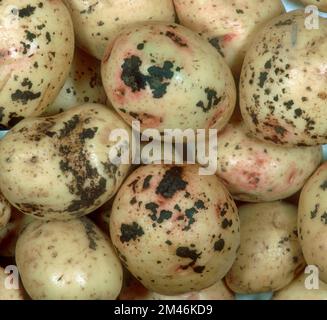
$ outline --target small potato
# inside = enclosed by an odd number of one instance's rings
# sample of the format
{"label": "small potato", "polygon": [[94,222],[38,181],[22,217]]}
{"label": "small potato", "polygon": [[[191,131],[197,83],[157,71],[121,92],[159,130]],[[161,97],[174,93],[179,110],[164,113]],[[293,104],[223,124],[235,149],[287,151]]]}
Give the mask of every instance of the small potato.
{"label": "small potato", "polygon": [[75,106],[88,102],[93,103],[106,104],[107,98],[102,85],[100,70],[100,62],[94,58],[85,53],[81,49],[76,49],[73,62],[67,79],[59,94],[55,100],[47,109],[44,115],[53,115],[67,110]]}
{"label": "small potato", "polygon": [[320,10],[327,11],[327,0],[301,0],[302,3],[306,5],[313,5],[317,6]]}
{"label": "small potato", "polygon": [[274,294],[273,300],[327,300],[327,285],[321,281],[319,281],[319,289],[307,289],[305,285],[306,280],[311,276],[303,273],[290,284],[286,287],[279,291]]}
{"label": "small potato", "polygon": [[100,60],[102,59],[106,47],[109,42],[112,42],[122,29],[131,24],[139,22],[154,21],[174,22],[175,18],[174,6],[171,0],[99,0],[95,1],[67,0],[63,0],[70,12],[74,23],[76,40],[79,47]]}
{"label": "small potato", "polygon": [[0,257],[14,257],[15,253],[15,249],[17,240],[20,233],[27,225],[29,223],[33,221],[33,217],[24,214],[20,212],[15,208],[12,208],[11,218],[7,225],[2,229],[0,231]]}
{"label": "small potato", "polygon": [[317,168],[320,164],[322,160],[322,151],[320,146],[314,147],[290,147],[288,148],[261,141],[251,135],[243,122],[232,122],[226,126],[224,130],[218,135],[218,168],[217,173],[219,177],[223,179],[224,183],[235,199],[251,202],[273,201],[286,198],[294,194],[301,189],[306,181]]}
{"label": "small potato", "polygon": [[223,281],[220,280],[216,283],[208,288],[195,292],[191,292],[183,294],[172,296],[163,295],[149,290],[144,287],[141,283],[134,278],[132,278],[122,290],[119,297],[119,300],[234,300],[234,297],[232,293],[226,286]]}
{"label": "small potato", "polygon": [[266,22],[284,12],[283,7],[280,0],[253,0],[249,1],[239,0],[203,0],[199,1],[189,0],[174,0],[176,11],[181,24],[197,32],[207,39],[221,54],[231,68],[235,76],[239,76],[246,51],[258,32]]}
{"label": "small potato", "polygon": [[59,300],[68,299],[78,300],[83,299],[100,299],[107,300],[116,299],[122,287],[122,268],[109,240],[88,218],[84,218],[67,221],[35,221],[29,224],[19,237],[16,248],[16,260],[23,284],[30,297],[35,300],[43,299],[50,300],[55,299]]}
{"label": "small potato", "polygon": [[20,286],[18,289],[10,287],[6,287],[6,282],[10,282],[12,275],[10,274],[5,273],[4,269],[0,267],[0,301],[7,300],[24,300],[24,291]]}
{"label": "small potato", "polygon": [[327,162],[322,165],[308,181],[302,190],[299,203],[298,227],[299,237],[305,259],[308,265],[316,265],[319,269],[319,276],[321,280],[327,283],[327,258],[326,254],[327,238]]}
{"label": "small potato", "polygon": [[327,143],[327,110],[326,106],[327,94],[326,60],[327,44],[327,19],[319,19],[319,29],[306,28],[306,16],[303,10],[298,10],[287,13],[270,21],[257,36],[246,55],[242,71],[240,83],[240,106],[244,120],[253,133],[260,139],[283,145],[315,145]]}
{"label": "small potato", "polygon": [[0,232],[8,223],[10,219],[11,215],[11,206],[10,204],[5,198],[0,191]]}
{"label": "small potato", "polygon": [[236,206],[230,195],[216,176],[201,176],[198,172],[199,167],[195,165],[181,166],[155,165],[147,165],[136,169],[126,180],[115,198],[110,219],[110,235],[119,256],[128,270],[149,290],[166,295],[173,295],[201,290],[212,285],[224,277],[235,259],[240,237],[238,216]]}
{"label": "small potato", "polygon": [[239,207],[241,235],[241,245],[236,259],[226,278],[227,285],[235,292],[240,293],[257,293],[275,291],[280,289],[289,284],[304,266],[304,262],[299,242],[297,236],[297,208],[290,204],[282,202],[271,202],[269,203],[250,204]]}
{"label": "small potato", "polygon": [[2,0],[0,4],[0,119],[0,125],[7,127],[13,126],[25,117],[36,116],[42,114],[48,106],[52,103],[59,92],[68,74],[73,57],[74,47],[74,36],[72,20],[66,7],[61,1],[17,0]]}
{"label": "small potato", "polygon": [[235,84],[231,72],[223,59],[210,44],[194,32],[176,24],[148,23],[149,24],[133,26],[127,29],[118,36],[112,48],[109,46],[103,62],[101,71],[104,88],[113,106],[127,123],[138,120],[142,129],[153,128],[158,129],[161,133],[165,129],[204,129],[213,128],[222,129],[227,123],[233,112],[235,106],[236,94]]}
{"label": "small potato", "polygon": [[[126,164],[114,164],[109,157],[109,154],[118,149],[116,142],[110,142],[109,137],[110,132],[115,129],[125,129],[125,132],[130,133],[130,129],[115,113],[104,106],[96,104],[85,104],[71,109],[56,116],[50,117],[25,119],[13,128],[0,142],[0,187],[3,193],[10,203],[24,213],[42,219],[69,219],[85,215],[95,210],[113,197],[126,175],[130,166]],[[122,138],[121,143],[129,142]]]}

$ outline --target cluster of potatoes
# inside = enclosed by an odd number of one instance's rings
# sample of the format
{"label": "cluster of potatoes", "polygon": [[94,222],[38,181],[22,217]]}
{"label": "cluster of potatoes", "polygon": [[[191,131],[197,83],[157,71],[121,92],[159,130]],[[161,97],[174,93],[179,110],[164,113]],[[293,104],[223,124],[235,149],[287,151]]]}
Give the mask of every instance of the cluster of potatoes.
{"label": "cluster of potatoes", "polygon": [[[306,29],[304,9],[285,13],[280,0],[114,0],[110,1],[56,0],[1,0],[0,5],[0,128],[9,131],[0,143],[0,299],[64,299],[233,300],[236,293],[274,292],[274,299],[327,299],[327,163],[323,164],[322,145],[327,143],[327,71],[325,59],[327,50],[327,21],[321,18],[319,29]],[[135,165],[111,162],[108,156],[118,147],[107,138],[114,129],[124,129],[127,134],[121,145],[130,143],[132,121],[140,121],[140,130],[157,129],[161,134],[166,129],[218,129],[218,167],[214,175],[199,175],[200,164],[157,164]],[[319,290],[307,290],[305,271],[306,265],[315,265],[319,271]],[[17,265],[20,281],[18,290],[7,288],[7,265]],[[316,4],[322,10],[327,9],[327,1],[303,1],[304,4]]]}

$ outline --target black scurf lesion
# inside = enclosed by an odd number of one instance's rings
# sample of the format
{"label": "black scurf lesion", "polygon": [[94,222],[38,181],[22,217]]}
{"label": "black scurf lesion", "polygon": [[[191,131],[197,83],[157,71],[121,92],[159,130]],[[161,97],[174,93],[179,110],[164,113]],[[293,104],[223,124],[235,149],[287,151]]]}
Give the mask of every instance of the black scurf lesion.
{"label": "black scurf lesion", "polygon": [[191,248],[184,246],[186,247],[178,247],[176,250],[175,254],[179,257],[184,258],[191,259],[191,262],[185,265],[181,265],[180,267],[184,270],[185,270],[190,267],[192,268],[195,273],[201,273],[204,271],[205,267],[206,266],[195,266],[195,265],[197,261],[201,256],[202,252],[200,252],[198,253],[196,249],[189,249]]}
{"label": "black scurf lesion", "polygon": [[0,107],[0,123],[2,121],[5,115],[4,114],[5,107],[4,109],[4,107]]}
{"label": "black scurf lesion", "polygon": [[129,87],[133,92],[137,92],[145,89],[148,84],[152,91],[153,98],[162,98],[166,94],[168,85],[169,86],[170,82],[168,80],[172,79],[174,75],[173,69],[174,65],[171,61],[165,61],[162,67],[156,66],[155,65],[151,66],[147,69],[149,75],[145,75],[141,72],[140,67],[142,64],[142,60],[137,56],[133,55],[130,57],[125,59],[122,68],[122,73],[121,78],[125,85]]}
{"label": "black scurf lesion", "polygon": [[158,194],[165,198],[172,198],[176,192],[184,190],[188,184],[188,182],[187,182],[182,179],[182,175],[183,169],[182,167],[172,167],[166,171],[162,179],[156,189],[156,194]]}
{"label": "black scurf lesion", "polygon": [[203,201],[202,200],[198,200],[193,204],[195,205],[191,208],[185,210],[185,216],[187,219],[187,225],[181,230],[186,231],[187,231],[191,229],[191,225],[195,223],[195,216],[201,209],[205,209],[205,206]]}
{"label": "black scurf lesion", "polygon": [[205,91],[207,99],[207,103],[206,107],[204,103],[202,100],[197,103],[196,106],[201,108],[203,111],[204,112],[208,112],[214,107],[215,107],[221,102],[222,98],[223,97],[217,97],[217,93],[216,90],[208,88],[206,88]]}
{"label": "black scurf lesion", "polygon": [[66,122],[64,122],[64,126],[60,131],[60,133],[59,138],[61,139],[67,136],[76,128],[80,121],[80,119],[78,115],[74,115],[71,119]]}
{"label": "black scurf lesion", "polygon": [[208,40],[211,45],[215,48],[216,48],[218,52],[219,52],[222,57],[225,57],[225,54],[224,54],[222,49],[220,45],[220,38],[218,37],[213,37]]}
{"label": "black scurf lesion", "polygon": [[324,191],[326,191],[327,189],[327,180],[325,180],[320,186],[320,188]]}
{"label": "black scurf lesion", "polygon": [[326,225],[327,225],[327,212],[326,210],[323,214],[322,216],[321,214],[321,222]]}
{"label": "black scurf lesion", "polygon": [[313,209],[310,213],[310,218],[313,219],[317,217],[315,216],[317,216],[320,205],[318,204],[316,204],[314,210]]}
{"label": "black scurf lesion", "polygon": [[18,14],[20,18],[31,17],[29,16],[33,15],[36,8],[36,7],[29,5],[27,5],[27,6],[23,8],[18,10]]}
{"label": "black scurf lesion", "polygon": [[97,242],[99,239],[98,234],[96,231],[96,227],[91,221],[86,218],[81,218],[81,221],[85,229],[86,234],[89,242],[89,248],[93,250],[96,250],[97,248]]}
{"label": "black scurf lesion", "polygon": [[23,90],[18,89],[13,93],[11,94],[11,98],[13,102],[19,102],[25,105],[30,101],[40,98],[41,94],[41,92],[37,92],[35,93],[29,90],[21,91]]}
{"label": "black scurf lesion", "polygon": [[143,185],[143,189],[148,189],[150,186],[150,182],[153,176],[152,175],[148,175],[144,180]]}
{"label": "black scurf lesion", "polygon": [[263,88],[266,81],[268,77],[268,72],[260,72],[259,78],[259,82],[258,84],[260,88]]}
{"label": "black scurf lesion", "polygon": [[130,240],[134,240],[134,241],[138,238],[144,235],[144,231],[142,227],[135,222],[131,223],[133,224],[122,224],[120,229],[121,233],[120,240],[122,243],[132,241]]}
{"label": "black scurf lesion", "polygon": [[217,240],[214,244],[214,251],[216,251],[220,252],[224,249],[225,245],[225,243],[224,239],[221,239]]}
{"label": "black scurf lesion", "polygon": [[182,47],[188,47],[187,44],[186,42],[185,44],[185,40],[184,42],[181,37],[179,37],[176,33],[169,31],[168,31],[164,34],[169,38],[175,43],[179,46]]}
{"label": "black scurf lesion", "polygon": [[280,21],[274,25],[277,27],[289,25],[292,25],[293,21],[292,19],[286,19],[288,20]]}
{"label": "black scurf lesion", "polygon": [[159,205],[153,202],[148,202],[150,203],[145,204],[145,209],[150,211],[152,213],[148,216],[150,217],[152,221],[156,222],[159,224],[163,223],[165,220],[169,220],[172,216],[173,213],[171,211],[167,210],[161,210],[158,215],[158,211]]}

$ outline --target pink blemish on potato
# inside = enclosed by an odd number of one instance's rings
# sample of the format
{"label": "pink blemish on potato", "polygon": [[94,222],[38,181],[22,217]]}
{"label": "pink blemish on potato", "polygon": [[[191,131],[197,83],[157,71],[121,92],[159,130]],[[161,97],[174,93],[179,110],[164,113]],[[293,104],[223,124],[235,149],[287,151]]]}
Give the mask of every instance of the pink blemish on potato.
{"label": "pink blemish on potato", "polygon": [[298,171],[295,163],[293,162],[292,162],[288,171],[286,175],[287,179],[287,183],[288,185],[292,185],[294,184],[296,179],[298,175]]}
{"label": "pink blemish on potato", "polygon": [[225,106],[219,105],[218,104],[218,109],[214,114],[209,122],[208,126],[207,124],[207,129],[213,128],[224,113],[225,111]]}
{"label": "pink blemish on potato", "polygon": [[142,113],[138,115],[141,122],[141,126],[144,128],[156,128],[160,126],[163,121],[162,117],[153,115],[146,113]]}
{"label": "pink blemish on potato", "polygon": [[227,34],[223,36],[223,39],[224,43],[228,43],[232,41],[236,38],[237,38],[237,34],[233,33],[229,33],[231,34]]}
{"label": "pink blemish on potato", "polygon": [[149,290],[144,287],[141,283],[135,280],[132,280],[127,287],[125,287],[119,297],[121,301],[122,300],[133,300],[142,298],[146,297],[149,293]]}

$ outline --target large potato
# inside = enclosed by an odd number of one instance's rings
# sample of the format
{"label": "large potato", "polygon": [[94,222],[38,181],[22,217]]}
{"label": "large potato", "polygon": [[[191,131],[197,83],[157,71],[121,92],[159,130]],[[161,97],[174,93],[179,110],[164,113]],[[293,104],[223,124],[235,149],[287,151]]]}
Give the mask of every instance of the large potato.
{"label": "large potato", "polygon": [[[117,143],[109,141],[109,134],[115,129],[124,129],[128,134],[131,130],[115,113],[104,106],[95,104],[86,104],[71,109],[56,116],[40,118],[31,118],[23,120],[8,133],[0,143],[0,188],[9,202],[23,212],[42,219],[69,219],[90,213],[113,197],[128,172],[129,164],[114,164],[109,157],[109,153],[117,149]],[[123,138],[120,143],[128,142]]]}
{"label": "large potato", "polygon": [[299,204],[298,229],[300,242],[306,262],[310,265],[316,265],[319,269],[319,276],[321,280],[327,283],[327,257],[325,253],[327,245],[327,162],[321,166],[305,185],[301,193]]}
{"label": "large potato", "polygon": [[40,115],[54,100],[63,85],[68,74],[74,51],[74,37],[72,21],[68,11],[64,4],[60,1],[20,0],[2,0],[0,4],[0,124],[7,127],[11,127],[25,117]]}
{"label": "large potato", "polygon": [[137,120],[141,122],[141,129],[155,128],[161,131],[165,129],[200,129],[213,128],[222,129],[227,123],[233,112],[235,106],[236,92],[233,77],[227,65],[223,59],[209,43],[192,31],[176,24],[150,23],[143,25],[134,26],[126,30],[117,37],[112,49],[108,47],[106,55],[102,62],[102,78],[104,87],[110,100],[114,107],[127,123]]}
{"label": "large potato", "polygon": [[314,147],[290,147],[288,148],[268,143],[257,139],[250,134],[243,122],[230,122],[218,136],[218,167],[217,174],[224,182],[228,189],[236,199],[244,201],[253,202],[272,201],[286,198],[294,194],[301,189],[308,178],[317,168],[321,162],[322,158],[322,151],[320,146]]}
{"label": "large potato", "polygon": [[310,289],[306,288],[305,283],[309,275],[303,273],[290,284],[286,287],[279,291],[274,294],[273,300],[327,300],[327,285],[321,281],[319,281],[319,289]]}
{"label": "large potato", "polygon": [[[0,301],[7,300],[24,300],[24,291],[20,285],[17,289],[12,287],[12,285],[10,279],[13,275],[8,273],[9,274],[5,273],[5,269],[4,269],[0,267]],[[10,288],[6,287],[6,282],[10,283]]]}
{"label": "large potato", "polygon": [[118,299],[123,300],[233,300],[234,298],[232,293],[226,286],[222,280],[220,280],[216,283],[208,288],[195,292],[191,292],[183,294],[171,296],[164,295],[151,291],[147,289],[138,281],[134,278],[131,278],[123,288]]}
{"label": "large potato", "polygon": [[326,106],[327,96],[326,58],[327,46],[327,23],[327,19],[320,19],[319,29],[308,29],[305,22],[306,16],[302,10],[297,10],[278,17],[269,22],[258,35],[247,53],[243,66],[240,83],[240,103],[242,114],[247,125],[258,138],[282,145],[315,145],[327,143],[327,110]]}
{"label": "large potato", "polygon": [[11,215],[11,206],[10,204],[5,198],[0,191],[0,231],[7,225],[10,219]]}
{"label": "large potato", "polygon": [[263,24],[267,22],[274,17],[283,13],[283,7],[280,0],[249,0],[251,1],[237,0],[230,1],[222,0],[174,0],[176,11],[181,24],[197,32],[207,39],[221,54],[231,68],[235,76],[239,75],[246,51],[249,46],[256,36],[257,32],[261,29]]}
{"label": "large potato", "polygon": [[173,295],[201,290],[212,285],[224,277],[235,259],[240,237],[239,232],[239,221],[236,207],[230,195],[216,176],[201,176],[198,172],[199,167],[195,165],[183,166],[148,165],[136,169],[126,180],[115,198],[110,219],[110,235],[120,257],[127,269],[148,289],[165,295]]}
{"label": "large potato", "polygon": [[100,70],[100,62],[94,58],[85,53],[81,49],[76,49],[73,62],[66,82],[53,103],[46,109],[45,115],[53,115],[67,110],[75,106],[85,103],[93,103],[106,104],[107,98],[102,85]]}
{"label": "large potato", "polygon": [[299,242],[297,236],[297,208],[293,205],[281,202],[272,202],[270,203],[264,203],[243,205],[239,209],[241,228],[241,245],[236,259],[226,278],[227,285],[234,291],[238,293],[256,293],[274,291],[281,289],[290,283],[298,272],[304,267],[304,262]]}
{"label": "large potato", "polygon": [[30,297],[35,300],[42,299],[116,299],[122,287],[122,267],[108,238],[88,219],[84,217],[67,221],[35,221],[29,224],[19,237],[16,248],[16,260],[23,284]]}
{"label": "large potato", "polygon": [[327,0],[301,0],[302,3],[306,5],[314,5],[318,7],[320,9],[324,11],[327,11]]}
{"label": "large potato", "polygon": [[120,33],[122,29],[131,24],[139,22],[154,21],[174,22],[175,16],[172,0],[99,0],[95,1],[73,0],[63,0],[71,13],[75,29],[75,34],[78,45],[87,52],[100,60],[102,59],[106,47],[108,43],[113,41],[116,36]]}

